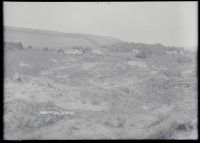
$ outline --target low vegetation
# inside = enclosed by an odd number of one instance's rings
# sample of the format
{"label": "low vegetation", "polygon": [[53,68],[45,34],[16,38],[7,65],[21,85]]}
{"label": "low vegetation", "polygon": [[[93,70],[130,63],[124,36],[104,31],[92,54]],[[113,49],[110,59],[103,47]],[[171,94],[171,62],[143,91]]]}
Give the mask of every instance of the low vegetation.
{"label": "low vegetation", "polygon": [[[197,82],[195,74],[196,68],[195,61],[193,57],[180,52],[180,48],[166,47],[161,44],[125,43],[119,43],[105,46],[97,49],[93,48],[100,51],[99,54],[92,52],[91,48],[76,46],[65,48],[52,49],[48,46],[41,49],[33,50],[37,47],[27,48],[23,47],[21,43],[6,43],[5,70],[5,76],[4,127],[5,139],[54,139],[58,138],[67,139],[84,139],[86,138],[105,139],[170,139],[197,138],[194,132],[197,126],[193,121],[196,117],[196,112]],[[41,114],[41,111],[74,111],[75,115],[49,115]],[[171,55],[166,51],[178,51]]]}

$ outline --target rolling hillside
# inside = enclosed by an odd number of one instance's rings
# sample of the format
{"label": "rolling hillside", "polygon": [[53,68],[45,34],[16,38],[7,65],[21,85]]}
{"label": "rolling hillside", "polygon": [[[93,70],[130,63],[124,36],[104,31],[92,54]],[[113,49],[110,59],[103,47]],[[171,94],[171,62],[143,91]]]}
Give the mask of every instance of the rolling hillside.
{"label": "rolling hillside", "polygon": [[115,38],[103,36],[89,35],[85,34],[73,33],[65,33],[52,31],[24,28],[13,27],[9,26],[5,26],[4,29],[4,41],[8,42],[12,41],[13,42],[19,42],[23,43],[23,46],[26,47],[31,46],[39,48],[47,47],[52,48],[65,48],[74,46],[78,46],[90,48],[90,47],[95,48],[99,48],[103,46],[112,44],[120,42],[123,42],[120,40]]}

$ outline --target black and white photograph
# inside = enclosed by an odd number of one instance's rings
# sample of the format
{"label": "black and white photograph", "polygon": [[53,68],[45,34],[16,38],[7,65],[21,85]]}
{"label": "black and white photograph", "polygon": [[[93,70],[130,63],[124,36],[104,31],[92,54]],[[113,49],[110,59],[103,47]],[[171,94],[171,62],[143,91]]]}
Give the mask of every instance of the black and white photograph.
{"label": "black and white photograph", "polygon": [[3,84],[4,88],[3,101],[3,140],[125,140],[144,140],[148,139],[165,140],[179,140],[198,139],[198,77],[197,73],[198,31],[198,1],[138,2],[22,2],[3,1],[3,33],[4,71]]}

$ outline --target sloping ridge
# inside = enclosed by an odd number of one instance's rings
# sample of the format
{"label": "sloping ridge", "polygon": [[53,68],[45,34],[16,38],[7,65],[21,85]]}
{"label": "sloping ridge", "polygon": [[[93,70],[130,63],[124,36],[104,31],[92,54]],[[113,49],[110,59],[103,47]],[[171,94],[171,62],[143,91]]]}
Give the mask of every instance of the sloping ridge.
{"label": "sloping ridge", "polygon": [[26,47],[31,46],[41,48],[45,47],[54,48],[63,48],[77,46],[92,48],[101,48],[102,46],[109,45],[114,43],[123,42],[120,40],[112,37],[104,36],[91,35],[87,34],[75,33],[66,33],[54,31],[46,30],[35,29],[25,28],[14,27],[8,26],[4,26],[4,41],[9,42],[22,42],[22,44]]}

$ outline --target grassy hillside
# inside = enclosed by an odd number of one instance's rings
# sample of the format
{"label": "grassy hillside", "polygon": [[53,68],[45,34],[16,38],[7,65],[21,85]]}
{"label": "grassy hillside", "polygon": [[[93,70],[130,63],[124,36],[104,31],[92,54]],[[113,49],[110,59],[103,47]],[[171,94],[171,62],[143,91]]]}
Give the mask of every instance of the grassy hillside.
{"label": "grassy hillside", "polygon": [[83,34],[73,33],[66,33],[58,32],[43,30],[34,29],[22,28],[6,26],[4,26],[4,41],[9,42],[22,42],[22,44],[26,47],[31,46],[39,48],[47,47],[52,48],[65,48],[75,46],[98,48],[102,46],[119,42],[121,42],[121,40],[115,38],[103,36],[99,36]]}

